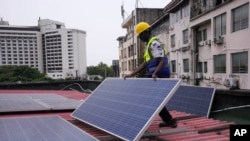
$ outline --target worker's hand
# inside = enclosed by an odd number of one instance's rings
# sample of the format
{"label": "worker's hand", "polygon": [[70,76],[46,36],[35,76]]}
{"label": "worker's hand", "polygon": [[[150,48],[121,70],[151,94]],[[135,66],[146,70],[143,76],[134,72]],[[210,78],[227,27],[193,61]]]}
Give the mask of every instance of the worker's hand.
{"label": "worker's hand", "polygon": [[152,77],[156,82],[157,75],[153,73],[152,76]]}
{"label": "worker's hand", "polygon": [[124,80],[125,79],[129,77],[131,77],[131,75],[129,74],[127,74],[124,76]]}

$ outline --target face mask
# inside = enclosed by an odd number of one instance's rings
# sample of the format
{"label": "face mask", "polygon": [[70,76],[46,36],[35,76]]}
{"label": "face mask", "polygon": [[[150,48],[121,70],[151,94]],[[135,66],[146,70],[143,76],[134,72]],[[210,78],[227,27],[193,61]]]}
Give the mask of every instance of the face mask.
{"label": "face mask", "polygon": [[140,34],[139,37],[142,41],[147,42],[149,38],[149,32],[144,32]]}

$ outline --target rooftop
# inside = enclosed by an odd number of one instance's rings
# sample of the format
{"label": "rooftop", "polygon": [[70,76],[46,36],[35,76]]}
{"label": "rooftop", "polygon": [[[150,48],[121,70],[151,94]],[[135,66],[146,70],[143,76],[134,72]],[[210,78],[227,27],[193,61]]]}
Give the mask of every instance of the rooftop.
{"label": "rooftop", "polygon": [[[141,141],[151,141],[162,140],[179,141],[183,140],[187,141],[192,140],[211,140],[215,141],[217,140],[224,141],[222,140],[228,141],[230,136],[229,133],[229,126],[236,123],[232,122],[222,121],[200,116],[193,115],[188,113],[172,110],[170,112],[174,118],[176,118],[178,122],[178,127],[176,128],[163,127],[159,128],[158,125],[161,121],[160,117],[157,116],[147,130],[140,140]],[[121,140],[116,137],[89,125],[71,117],[71,113],[72,113],[74,109],[70,110],[64,110],[62,109],[58,111],[50,110],[52,111],[37,111],[21,112],[1,113],[0,118],[21,117],[42,116],[47,115],[45,116],[50,116],[57,115],[68,121],[82,130],[102,141]],[[62,96],[67,98],[81,101],[86,99],[89,95],[89,94],[73,91],[38,90],[0,90],[0,95],[3,94],[48,94],[48,93]]]}

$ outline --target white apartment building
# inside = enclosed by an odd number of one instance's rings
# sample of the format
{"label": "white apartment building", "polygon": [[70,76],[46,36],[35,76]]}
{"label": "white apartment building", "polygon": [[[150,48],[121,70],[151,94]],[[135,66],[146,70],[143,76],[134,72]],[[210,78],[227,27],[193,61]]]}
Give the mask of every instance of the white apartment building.
{"label": "white apartment building", "polygon": [[250,34],[249,27],[249,4],[250,0],[173,0],[164,7],[163,14],[158,19],[151,23],[152,30],[154,35],[159,37],[164,44],[169,53],[169,62],[171,69],[171,77],[182,79],[182,85],[193,85],[214,87],[220,89],[232,89],[236,88],[245,89],[250,89],[250,80],[249,67],[250,57],[249,59],[250,40],[248,40]]}
{"label": "white apartment building", "polygon": [[38,26],[40,27],[42,35],[43,53],[44,71],[49,77],[57,79],[66,78],[74,78],[79,77],[81,78],[86,77],[87,70],[86,57],[86,32],[81,30],[73,29],[67,29],[63,23],[46,19],[44,20],[38,20]]}
{"label": "white apartment building", "polygon": [[86,77],[87,70],[86,59],[86,32],[81,30],[73,29],[66,29],[64,23],[47,19],[39,19],[38,26],[27,27],[25,26],[11,26],[7,23],[2,22],[0,26],[0,49],[1,56],[0,61],[0,65],[27,65],[31,67],[36,68],[40,71],[47,74],[50,77],[54,79],[77,78],[82,78]]}
{"label": "white apartment building", "polygon": [[43,72],[43,68],[42,49],[42,35],[40,32],[38,27],[34,26],[12,26],[5,22],[5,24],[0,25],[0,65],[26,65],[37,69],[42,72]]}

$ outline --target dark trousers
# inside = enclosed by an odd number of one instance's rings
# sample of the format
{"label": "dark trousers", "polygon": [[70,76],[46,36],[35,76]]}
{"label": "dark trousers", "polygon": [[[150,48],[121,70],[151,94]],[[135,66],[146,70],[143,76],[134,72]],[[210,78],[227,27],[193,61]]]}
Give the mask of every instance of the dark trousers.
{"label": "dark trousers", "polygon": [[165,106],[160,112],[159,115],[164,122],[170,122],[168,121],[172,120],[172,116],[171,115]]}
{"label": "dark trousers", "polygon": [[[170,122],[168,121],[172,120],[172,116],[171,115],[165,106],[160,112],[159,115],[164,122]],[[165,76],[157,76],[160,78],[169,78],[169,75]],[[150,75],[146,76],[149,78],[152,78],[152,76]]]}

